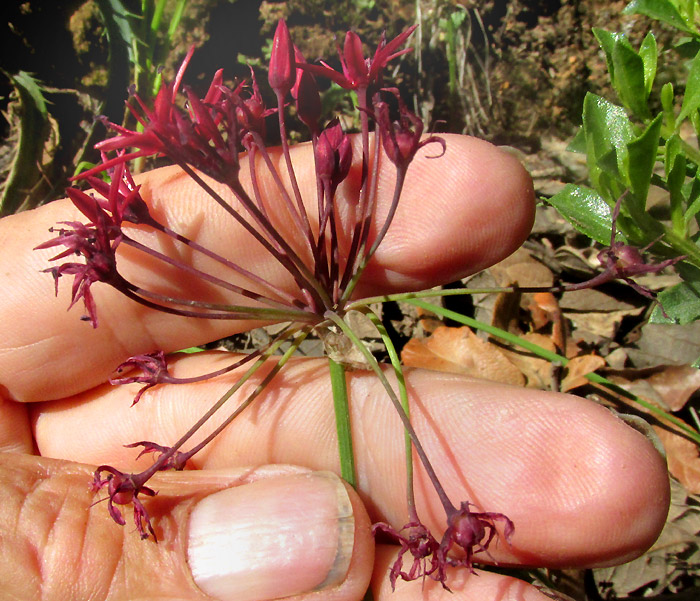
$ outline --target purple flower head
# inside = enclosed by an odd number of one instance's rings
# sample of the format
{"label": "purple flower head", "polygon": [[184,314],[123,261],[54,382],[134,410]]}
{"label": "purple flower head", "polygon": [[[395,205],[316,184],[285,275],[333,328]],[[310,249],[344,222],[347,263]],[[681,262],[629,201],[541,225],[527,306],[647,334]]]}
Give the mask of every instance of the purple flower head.
{"label": "purple flower head", "polygon": [[54,261],[73,255],[84,257],[84,263],[68,262],[44,270],[53,275],[58,294],[58,279],[65,275],[74,275],[71,307],[82,298],[91,324],[96,328],[98,324],[95,304],[90,287],[96,282],[104,282],[117,287],[124,282],[117,271],[115,251],[122,239],[121,231],[115,225],[110,216],[105,213],[94,198],[83,194],[84,208],[87,216],[92,215],[93,219],[89,225],[78,222],[61,222],[67,227],[58,230],[59,235],[37,246],[34,250],[62,246],[67,248],[50,259]]}
{"label": "purple flower head", "polygon": [[[107,486],[108,494],[108,511],[113,520],[120,525],[125,525],[125,520],[121,512],[114,504],[121,505],[133,504],[134,510],[134,520],[138,531],[142,539],[148,538],[150,534],[157,543],[157,537],[151,524],[149,515],[138,495],[154,496],[158,493],[147,487],[138,484],[133,475],[124,473],[108,465],[102,465],[95,470],[92,489],[96,492]],[[106,478],[101,476],[102,472],[107,472]]]}
{"label": "purple flower head", "polygon": [[406,107],[396,89],[388,90],[397,97],[399,106],[399,121],[392,121],[390,117],[390,110],[388,104],[382,101],[375,100],[374,107],[378,124],[382,137],[383,147],[389,159],[396,165],[400,167],[406,167],[413,159],[418,150],[430,143],[436,142],[442,145],[442,153],[436,157],[442,156],[447,148],[444,140],[437,136],[431,136],[421,140],[423,125],[421,119]]}
{"label": "purple flower head", "polygon": [[[463,566],[473,572],[472,563],[474,554],[481,552],[488,554],[488,548],[497,533],[495,526],[495,521],[502,521],[504,525],[503,537],[509,545],[514,531],[514,524],[508,517],[501,513],[486,512],[480,513],[469,510],[470,503],[462,502],[459,510],[455,510],[448,518],[448,527],[443,536],[437,555],[438,567],[438,579],[444,583],[446,566]],[[464,553],[463,557],[448,556],[454,548],[460,548]]]}
{"label": "purple flower head", "polygon": [[346,33],[343,50],[337,49],[342,68],[342,75],[323,62],[319,65],[306,64],[300,67],[308,70],[317,75],[327,77],[345,89],[367,89],[370,85],[379,82],[383,70],[390,61],[410,51],[410,48],[398,50],[418,26],[414,25],[387,43],[383,34],[373,59],[365,59],[362,48],[362,42],[358,35],[350,31]]}
{"label": "purple flower head", "polygon": [[[396,560],[390,569],[390,581],[393,591],[399,577],[406,581],[411,581],[433,575],[437,569],[436,554],[439,548],[439,543],[421,522],[414,521],[407,524],[398,531],[386,523],[378,523],[373,525],[372,532],[375,536],[380,532],[389,536],[399,543],[401,547]],[[414,559],[408,571],[404,571],[403,566],[404,556],[408,552]]]}
{"label": "purple flower head", "polygon": [[[134,448],[140,446],[144,447],[136,458],[137,459],[148,453],[158,454],[158,458],[161,458],[165,455],[171,453],[171,448],[148,441],[141,441],[125,445],[126,448]],[[171,469],[181,471],[186,467],[186,463],[189,458],[189,454],[180,451],[176,451],[169,455],[166,460],[161,462],[159,466],[159,470],[167,470]]]}
{"label": "purple flower head", "polygon": [[132,403],[132,406],[139,402],[144,392],[149,389],[158,384],[169,380],[169,375],[164,351],[156,351],[156,352],[138,355],[132,357],[118,366],[116,370],[117,374],[121,374],[126,370],[134,368],[141,371],[141,375],[133,375],[124,377],[110,378],[110,383],[116,385],[139,382],[147,384],[139,390]]}
{"label": "purple flower head", "polygon": [[343,131],[339,122],[336,118],[321,134],[315,149],[316,171],[320,179],[331,186],[332,191],[348,176],[352,162],[352,148],[349,138]]}

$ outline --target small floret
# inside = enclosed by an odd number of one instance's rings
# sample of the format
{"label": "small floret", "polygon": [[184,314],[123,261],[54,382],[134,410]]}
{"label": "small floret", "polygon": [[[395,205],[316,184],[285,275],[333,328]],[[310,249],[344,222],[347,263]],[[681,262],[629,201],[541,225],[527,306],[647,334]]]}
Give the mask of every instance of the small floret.
{"label": "small floret", "polygon": [[[134,520],[138,531],[142,539],[147,539],[150,534],[157,543],[157,537],[150,521],[150,515],[137,495],[156,496],[156,492],[148,487],[138,484],[132,474],[126,474],[108,465],[102,465],[95,470],[92,489],[96,492],[107,486],[108,494],[108,511],[113,520],[120,525],[125,525],[125,520],[120,510],[114,504],[121,505],[133,504],[134,510]],[[107,473],[106,477],[102,477],[103,472]]]}

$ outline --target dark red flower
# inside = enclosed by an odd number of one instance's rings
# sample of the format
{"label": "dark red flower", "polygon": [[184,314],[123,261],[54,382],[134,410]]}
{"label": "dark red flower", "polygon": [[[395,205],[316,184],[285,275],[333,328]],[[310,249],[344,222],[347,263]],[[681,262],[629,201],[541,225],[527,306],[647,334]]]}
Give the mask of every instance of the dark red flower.
{"label": "dark red flower", "polygon": [[[90,323],[96,328],[98,324],[95,304],[90,287],[96,282],[103,282],[118,287],[126,284],[117,271],[115,251],[122,239],[121,231],[101,208],[95,199],[85,195],[85,212],[93,217],[89,225],[78,222],[60,222],[67,227],[58,230],[59,235],[37,246],[34,250],[62,246],[67,248],[50,259],[54,261],[73,255],[84,257],[84,263],[68,262],[43,270],[52,274],[55,280],[56,294],[58,291],[58,279],[65,275],[74,275],[71,308],[78,300],[83,299]],[[56,231],[52,227],[50,231]]]}
{"label": "dark red flower", "polygon": [[347,31],[342,53],[338,48],[338,53],[342,68],[342,75],[323,62],[319,65],[304,64],[299,66],[313,73],[330,79],[345,89],[367,88],[372,84],[378,82],[385,66],[392,60],[410,51],[410,48],[398,50],[418,26],[414,25],[387,43],[383,34],[373,58],[365,59],[362,49],[362,42],[358,35],[353,32]]}
{"label": "dark red flower", "polygon": [[[142,539],[146,539],[151,535],[157,543],[156,535],[150,521],[150,517],[145,507],[138,497],[139,494],[154,496],[158,493],[144,485],[139,485],[132,474],[126,474],[108,465],[103,465],[98,467],[94,474],[92,489],[96,492],[107,486],[108,494],[108,511],[113,520],[120,525],[125,525],[125,520],[121,512],[114,504],[121,505],[133,504],[134,510],[134,520],[138,531]],[[101,477],[102,472],[107,472],[106,478]]]}
{"label": "dark red flower", "polygon": [[[292,96],[296,102],[296,108],[298,117],[305,123],[314,134],[318,132],[322,106],[320,95],[314,76],[308,71],[297,67],[295,83],[291,91]],[[299,50],[295,46],[295,61],[297,65],[307,64]]]}
{"label": "dark red flower", "polygon": [[116,165],[140,156],[163,155],[181,165],[190,165],[220,181],[228,181],[237,177],[239,169],[239,140],[235,108],[238,89],[231,90],[222,85],[222,71],[217,71],[204,98],[200,99],[188,88],[184,86],[184,93],[187,99],[187,111],[180,110],[176,101],[181,88],[181,82],[194,50],[194,45],[186,55],[174,81],[168,85],[164,83],[156,96],[153,107],[148,107],[136,93],[126,106],[143,128],[143,132],[131,130],[105,120],[105,125],[118,134],[98,144],[96,148],[106,153],[116,150],[137,149],[119,155],[78,176],[82,178],[93,175]]}
{"label": "dark red flower", "polygon": [[274,91],[282,96],[286,95],[291,89],[295,82],[296,74],[294,46],[285,21],[280,18],[275,32],[272,43],[271,55],[269,64],[268,79],[270,86]]}
{"label": "dark red flower", "polygon": [[[610,246],[599,252],[597,258],[604,269],[601,273],[586,281],[567,285],[559,289],[566,291],[572,291],[594,287],[619,278],[624,281],[640,294],[652,300],[657,300],[656,296],[652,290],[634,281],[632,277],[649,273],[656,273],[686,258],[685,255],[665,260],[658,263],[647,263],[642,255],[659,240],[657,239],[640,249],[617,240],[617,222],[621,208],[621,203],[625,195],[623,194],[617,201],[612,213],[611,236]],[[663,313],[667,317],[665,310],[660,306]]]}
{"label": "dark red flower", "polygon": [[436,142],[442,146],[442,152],[434,158],[444,155],[446,148],[445,140],[437,136],[432,136],[422,139],[423,127],[422,120],[405,106],[398,94],[398,90],[388,90],[395,94],[398,100],[399,108],[399,121],[392,121],[390,117],[390,110],[388,104],[382,101],[375,101],[374,108],[379,129],[384,149],[389,159],[397,166],[406,167],[413,159],[419,149],[431,143]]}
{"label": "dark red flower", "polygon": [[315,150],[316,171],[320,179],[331,186],[332,191],[347,177],[352,163],[352,148],[349,138],[343,131],[337,118],[320,134]]}
{"label": "dark red flower", "polygon": [[132,406],[139,402],[144,392],[149,389],[158,384],[170,380],[164,351],[156,351],[156,352],[138,355],[131,357],[117,367],[116,372],[119,374],[131,368],[140,370],[141,374],[124,377],[110,378],[110,383],[114,385],[133,383],[137,382],[147,384],[139,390],[132,403]]}
{"label": "dark red flower", "polygon": [[[503,536],[506,542],[510,544],[514,530],[513,522],[502,513],[484,512],[472,512],[469,508],[471,504],[467,502],[462,502],[459,510],[455,510],[448,518],[448,527],[444,534],[436,556],[437,562],[436,579],[444,584],[446,576],[446,570],[447,564],[454,567],[461,566],[474,572],[472,565],[474,555],[481,552],[488,554],[488,548],[497,533],[494,522],[501,520],[504,524]],[[455,548],[459,548],[464,551],[464,556],[456,557],[448,555]]]}
{"label": "dark red flower", "polygon": [[[78,176],[83,179],[97,192],[104,198],[95,200],[102,209],[110,212],[114,222],[118,227],[124,221],[136,224],[156,225],[156,223],[151,216],[148,207],[140,194],[140,186],[136,185],[126,163],[118,163],[113,167],[109,169],[110,183],[93,176]],[[76,207],[92,221],[94,221],[92,213],[94,205],[92,201],[93,197],[76,188],[68,188],[67,193]],[[108,161],[107,157],[103,154],[103,160]],[[118,156],[123,156],[122,150]]]}
{"label": "dark red flower", "polygon": [[277,109],[266,109],[253,69],[250,68],[251,77],[250,94],[247,98],[243,99],[240,95],[232,96],[232,101],[236,108],[236,116],[239,129],[239,136],[242,140],[248,132],[257,132],[263,139],[265,136],[265,119],[270,115],[275,113]]}
{"label": "dark red flower", "polygon": [[[137,459],[148,453],[158,453],[159,459],[165,454],[170,452],[171,448],[149,441],[139,441],[139,442],[123,445],[127,448],[134,448],[140,446],[144,447],[136,458]],[[166,460],[162,462],[159,468],[161,470],[173,469],[179,471],[183,470],[189,457],[187,453],[176,451],[169,456]]]}
{"label": "dark red flower", "polygon": [[[431,575],[438,569],[436,562],[436,554],[439,548],[439,543],[421,522],[414,521],[407,524],[398,531],[386,523],[377,523],[373,525],[372,532],[375,536],[380,532],[389,536],[400,543],[401,547],[396,560],[390,569],[390,581],[393,591],[399,577],[406,581],[411,581]],[[403,570],[404,556],[408,552],[414,559],[408,572]]]}
{"label": "dark red flower", "polygon": [[[469,502],[463,502],[458,510],[452,506],[448,514],[448,525],[440,544],[417,517],[398,531],[386,523],[376,523],[371,530],[375,536],[380,532],[389,536],[401,545],[401,549],[390,571],[390,581],[393,589],[398,578],[408,581],[428,577],[441,583],[444,588],[450,590],[446,584],[448,566],[462,566],[474,572],[472,565],[474,555],[481,552],[488,554],[488,548],[497,534],[494,522],[504,521],[504,538],[509,544],[515,529],[512,521],[503,514],[487,512],[479,513],[469,511]],[[409,552],[414,560],[408,572],[403,570],[404,555]],[[450,552],[459,547],[464,552],[463,556],[453,556]]]}

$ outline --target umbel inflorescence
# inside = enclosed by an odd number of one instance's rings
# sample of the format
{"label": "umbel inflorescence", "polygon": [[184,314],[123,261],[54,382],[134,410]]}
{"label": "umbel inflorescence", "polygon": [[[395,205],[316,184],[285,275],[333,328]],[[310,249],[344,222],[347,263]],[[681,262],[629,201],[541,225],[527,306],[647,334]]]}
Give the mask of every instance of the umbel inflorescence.
{"label": "umbel inflorescence", "polygon": [[[388,42],[382,38],[374,55],[365,59],[360,38],[349,31],[339,52],[341,72],[324,63],[308,64],[294,45],[284,21],[279,22],[273,41],[268,80],[276,99],[276,107],[266,107],[252,69],[250,81],[231,87],[224,85],[222,71],[216,72],[206,93],[201,98],[182,82],[194,49],[189,50],[173,82],[163,85],[151,107],[134,92],[127,106],[140,125],[135,131],[104,120],[114,135],[97,145],[102,154],[102,163],[76,177],[92,188],[88,192],[69,187],[68,196],[87,220],[61,223],[52,230],[56,235],[38,248],[60,247],[50,271],[57,283],[65,276],[72,276],[72,305],[82,300],[91,326],[98,327],[99,315],[91,290],[94,283],[106,284],[148,308],[192,319],[253,320],[287,324],[270,343],[214,372],[184,379],[170,375],[165,354],[159,350],[133,357],[117,368],[114,384],[139,382],[143,385],[133,402],[148,402],[143,393],[155,385],[200,381],[242,368],[248,368],[234,386],[171,447],[145,440],[130,444],[156,456],[153,465],[140,473],[126,473],[104,464],[96,470],[92,486],[97,491],[106,489],[109,514],[118,524],[125,524],[122,506],[132,505],[135,525],[142,538],[157,537],[143,498],[157,494],[145,484],[159,470],[184,469],[188,460],[212,440],[247,407],[284,366],[291,354],[313,330],[322,338],[332,330],[361,345],[343,318],[353,303],[358,306],[353,294],[365,269],[387,233],[399,202],[407,171],[418,150],[427,145],[436,146],[435,159],[445,151],[444,139],[424,135],[421,121],[405,107],[396,90],[385,85],[382,78],[386,65],[409,50],[403,47],[414,27]],[[128,169],[129,161],[144,156],[167,157],[191,178],[288,273],[294,283],[292,293],[163,224],[151,213]],[[472,511],[465,500],[456,507],[447,497],[396,393],[384,378],[388,396],[397,409],[412,444],[438,494],[446,513],[447,528],[440,542],[425,528],[416,512],[410,476],[407,488],[409,521],[401,530],[380,522],[373,529],[391,537],[403,547],[391,573],[391,581],[431,577],[445,585],[447,565],[472,567],[473,554],[486,551],[497,533],[495,523],[502,523],[503,537],[509,543],[514,524],[504,514]],[[317,78],[326,78],[355,93],[359,115],[361,160],[355,202],[349,217],[340,215],[336,200],[337,187],[349,177],[353,164],[353,144],[337,118],[324,123]],[[120,250],[128,247],[219,291],[231,301],[178,297],[131,282],[119,269]],[[291,159],[286,123],[288,109],[293,102],[296,116],[309,128],[315,164],[316,196],[312,202],[302,197]],[[192,436],[264,362],[272,364],[259,386],[229,414],[217,428],[196,445],[186,448]],[[217,270],[205,271],[140,241],[133,230],[149,229],[191,253],[200,255],[217,265]],[[388,160],[396,167],[393,197],[382,224],[375,226],[379,164]],[[271,215],[255,168],[265,167],[284,205]],[[265,128],[273,119],[279,127],[281,148],[273,153],[265,145]],[[279,223],[290,223],[295,236],[280,234]],[[241,184],[241,170],[248,168],[248,185]],[[220,193],[222,184],[235,201]],[[403,567],[410,554],[413,563]]]}

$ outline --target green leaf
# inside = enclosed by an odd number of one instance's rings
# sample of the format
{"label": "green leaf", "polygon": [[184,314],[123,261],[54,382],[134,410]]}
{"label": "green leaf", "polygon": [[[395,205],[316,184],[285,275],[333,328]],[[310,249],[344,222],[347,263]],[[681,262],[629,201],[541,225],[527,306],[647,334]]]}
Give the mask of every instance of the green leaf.
{"label": "green leaf", "polygon": [[695,112],[700,106],[700,53],[698,53],[692,61],[689,69],[681,111],[676,122],[678,126],[691,114]]}
{"label": "green leaf", "polygon": [[682,58],[689,60],[693,58],[700,50],[700,41],[692,38],[685,37],[678,41],[673,47],[674,51]]}
{"label": "green leaf", "polygon": [[[684,281],[677,285],[658,294],[658,299],[663,307],[657,306],[652,313],[650,320],[651,323],[672,323],[685,324],[697,321],[700,317],[700,282],[690,282]],[[664,316],[663,311],[664,309],[668,317]]]}
{"label": "green leaf", "polygon": [[583,123],[589,172],[590,178],[597,188],[603,170],[611,172],[610,175],[621,180],[627,180],[627,145],[634,137],[631,123],[624,109],[595,94],[587,93],[584,100]]}
{"label": "green leaf", "polygon": [[188,348],[180,350],[176,352],[187,354],[193,354],[203,352],[205,351],[205,349],[198,347],[190,347]]}
{"label": "green leaf", "polygon": [[674,90],[672,82],[667,82],[661,87],[660,98],[664,115],[665,124],[669,129],[674,130],[676,129],[675,122],[676,124],[674,105]]}
{"label": "green leaf", "polygon": [[643,119],[649,118],[650,114],[647,104],[648,95],[645,84],[645,66],[642,59],[625,38],[621,38],[616,41],[612,54],[612,60],[614,67],[614,87],[624,105],[630,109],[634,114]]}
{"label": "green leaf", "polygon": [[670,206],[673,225],[674,229],[683,237],[686,233],[687,219],[683,215],[683,204],[684,198],[683,191],[683,187],[686,177],[686,159],[681,147],[681,141],[679,136],[674,134],[667,141],[665,145],[665,161],[666,183],[670,196]]}
{"label": "green leaf", "polygon": [[584,154],[586,153],[586,141],[584,129],[582,127],[578,129],[576,134],[569,144],[566,149],[567,151],[572,152]]}
{"label": "green leaf", "polygon": [[568,183],[563,189],[548,200],[576,229],[591,238],[605,245],[609,245],[611,237],[611,209],[604,199],[595,191],[589,188]]}
{"label": "green leaf", "polygon": [[609,32],[599,28],[593,28],[592,31],[599,43],[605,54],[608,71],[610,76],[611,82],[614,86],[615,80],[615,72],[613,60],[613,51],[616,44],[619,39],[624,39],[624,34],[613,32]]}
{"label": "green leaf", "polygon": [[672,3],[668,0],[634,0],[624,8],[623,14],[642,14],[656,20],[664,22],[686,33],[693,34],[694,32],[687,26],[686,22]]}
{"label": "green leaf", "polygon": [[17,128],[18,141],[15,145],[10,171],[5,181],[0,202],[0,216],[12,214],[37,202],[31,200],[31,191],[41,178],[38,165],[41,165],[45,142],[49,131],[49,118],[47,105],[40,82],[27,72],[21,71],[15,75],[9,77],[19,100],[18,119],[11,119],[11,126]]}
{"label": "green leaf", "polygon": [[105,23],[105,26],[109,40],[111,53],[115,52],[115,46],[122,46],[129,53],[131,61],[135,58],[131,56],[132,50],[132,45],[139,36],[132,25],[133,20],[139,16],[129,11],[120,0],[95,0],[98,6]]}
{"label": "green leaf", "polygon": [[628,172],[631,190],[636,201],[634,208],[638,211],[644,211],[651,178],[659,146],[663,114],[660,113],[648,126],[642,134],[628,144]]}
{"label": "green leaf", "polygon": [[657,69],[658,51],[656,41],[653,34],[650,31],[645,37],[639,49],[639,55],[643,61],[644,69],[644,79],[647,99],[651,91],[656,74]]}

